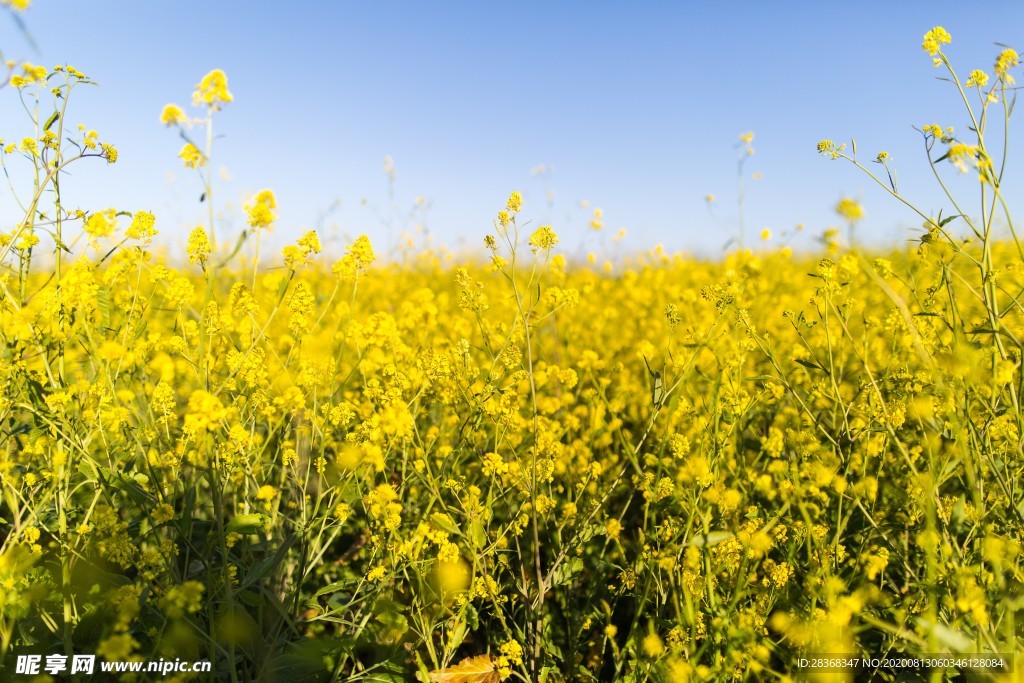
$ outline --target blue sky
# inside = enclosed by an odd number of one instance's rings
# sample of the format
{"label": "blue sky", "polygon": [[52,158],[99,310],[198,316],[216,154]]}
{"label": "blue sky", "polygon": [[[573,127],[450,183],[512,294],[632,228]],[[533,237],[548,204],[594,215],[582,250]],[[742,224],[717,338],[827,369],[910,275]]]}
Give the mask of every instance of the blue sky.
{"label": "blue sky", "polygon": [[[285,244],[318,224],[334,245],[365,232],[380,246],[419,223],[436,243],[477,248],[511,189],[525,194],[524,217],[554,226],[567,252],[640,250],[656,245],[714,255],[735,231],[737,136],[754,130],[756,152],[745,168],[763,178],[747,181],[746,220],[750,242],[766,226],[778,236],[802,222],[804,243],[839,221],[831,209],[844,194],[860,199],[868,214],[859,232],[864,240],[906,240],[917,234],[920,221],[847,165],[821,159],[814,151],[819,138],[855,139],[866,160],[883,148],[893,155],[903,190],[929,212],[943,208],[913,126],[931,122],[966,128],[956,96],[920,48],[922,33],[940,23],[954,36],[947,51],[962,72],[991,66],[999,43],[1024,46],[1024,2],[901,2],[815,3],[551,2],[513,3],[450,2],[173,2],[37,0],[23,17],[40,51],[30,49],[7,17],[0,17],[0,43],[6,56],[47,64],[72,63],[102,85],[79,94],[69,119],[94,128],[121,150],[116,166],[79,169],[71,180],[71,202],[84,208],[152,209],[166,243],[180,243],[188,228],[203,219],[199,183],[177,160],[180,141],[157,121],[164,103],[188,104],[194,85],[212,67],[226,70],[235,99],[219,116],[215,166],[225,166],[232,178],[218,187],[220,201],[239,206],[247,194],[268,186],[277,193],[281,209],[273,240]],[[13,90],[0,91],[0,136],[16,140],[28,132]],[[600,235],[585,227],[592,207],[603,208],[606,228]],[[382,163],[390,154],[397,170],[392,202]],[[0,216],[12,222],[11,199],[0,195]],[[717,219],[708,214],[704,196],[717,196]],[[610,237],[624,227],[628,237],[614,245]],[[541,164],[553,169],[543,176],[530,173]],[[427,201],[411,216],[416,197]],[[957,185],[973,194],[972,180]]]}

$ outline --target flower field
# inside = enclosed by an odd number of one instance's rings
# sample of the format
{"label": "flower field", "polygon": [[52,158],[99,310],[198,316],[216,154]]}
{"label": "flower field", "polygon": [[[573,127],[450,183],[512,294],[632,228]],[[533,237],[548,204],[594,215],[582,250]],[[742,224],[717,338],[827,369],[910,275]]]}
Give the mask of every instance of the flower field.
{"label": "flower field", "polygon": [[[266,189],[246,203],[244,230],[219,235],[211,175],[214,123],[233,99],[226,74],[213,70],[198,83],[190,106],[167,105],[161,122],[185,139],[180,161],[200,177],[210,220],[191,229],[180,257],[152,248],[161,217],[129,207],[67,207],[60,187],[119,159],[104,135],[64,124],[76,89],[90,80],[74,68],[14,64],[2,97],[30,102],[28,122],[5,122],[3,163],[31,179],[15,193],[24,217],[0,235],[0,680],[12,680],[17,655],[94,653],[108,660],[209,659],[213,674],[164,676],[158,680],[305,681],[525,681],[854,680],[848,666],[812,675],[797,664],[806,657],[908,657],[1024,654],[1022,439],[1024,256],[1001,185],[1017,54],[1007,48],[990,69],[950,85],[972,127],[924,126],[919,133],[939,179],[962,172],[979,177],[980,192],[949,196],[951,212],[921,217],[920,239],[900,247],[858,247],[853,237],[859,205],[840,205],[852,238],[829,235],[818,252],[736,249],[714,262],[656,249],[601,266],[563,254],[557,227],[530,223],[531,207],[513,191],[472,258],[426,249],[398,264],[361,236],[339,254],[327,255],[316,232],[298,233],[282,253],[261,248],[261,234],[277,223],[277,197]],[[855,148],[823,140],[821,165],[854,164],[877,180],[878,193],[903,202],[884,151],[866,163]],[[923,48],[950,77],[947,33],[938,27],[926,34]],[[959,674],[945,666],[919,680],[946,680]],[[1012,674],[975,673],[977,680],[1016,680]]]}

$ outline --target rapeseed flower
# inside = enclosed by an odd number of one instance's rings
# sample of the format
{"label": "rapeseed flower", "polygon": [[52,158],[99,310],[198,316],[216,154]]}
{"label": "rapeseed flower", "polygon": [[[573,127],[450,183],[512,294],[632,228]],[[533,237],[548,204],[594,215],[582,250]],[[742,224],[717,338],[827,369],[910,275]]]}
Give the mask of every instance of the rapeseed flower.
{"label": "rapeseed flower", "polygon": [[228,89],[227,76],[221,69],[214,69],[207,73],[196,87],[193,96],[193,105],[199,105],[204,104],[218,111],[223,105],[233,101],[233,95]]}

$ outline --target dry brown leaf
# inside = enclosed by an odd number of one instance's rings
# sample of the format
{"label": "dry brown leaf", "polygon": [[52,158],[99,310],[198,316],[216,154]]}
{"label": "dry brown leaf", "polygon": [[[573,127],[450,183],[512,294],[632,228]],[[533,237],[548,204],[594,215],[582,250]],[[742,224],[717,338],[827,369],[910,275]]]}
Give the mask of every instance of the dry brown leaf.
{"label": "dry brown leaf", "polygon": [[452,666],[442,670],[433,671],[429,673],[430,679],[438,683],[500,683],[501,678],[495,662],[490,655],[480,655],[473,657],[467,658]]}

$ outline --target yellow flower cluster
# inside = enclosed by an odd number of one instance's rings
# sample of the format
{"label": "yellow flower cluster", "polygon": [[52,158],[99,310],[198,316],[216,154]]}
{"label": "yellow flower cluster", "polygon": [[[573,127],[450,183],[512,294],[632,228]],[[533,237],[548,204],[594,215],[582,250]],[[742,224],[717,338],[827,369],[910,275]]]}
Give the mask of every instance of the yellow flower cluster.
{"label": "yellow flower cluster", "polygon": [[190,262],[200,264],[204,268],[212,249],[209,239],[205,230],[202,226],[197,226],[189,234],[187,245],[187,251]]}
{"label": "yellow flower cluster", "polygon": [[361,235],[348,247],[346,256],[332,266],[332,271],[335,276],[347,280],[355,279],[375,261],[375,256],[371,242],[366,235]]}
{"label": "yellow flower cluster", "polygon": [[180,125],[187,122],[187,117],[184,111],[178,105],[172,104],[167,104],[163,109],[160,115],[160,122],[166,125]]}
{"label": "yellow flower cluster", "polygon": [[21,73],[11,75],[9,82],[12,87],[19,88],[24,88],[32,85],[45,83],[49,75],[49,71],[46,67],[32,64],[27,62],[21,65]]}
{"label": "yellow flower cluster", "polygon": [[941,26],[937,26],[925,33],[922,44],[922,49],[933,57],[939,54],[942,45],[951,43],[951,35]]}
{"label": "yellow flower cluster", "polygon": [[835,208],[836,213],[845,220],[850,223],[855,223],[860,221],[864,215],[864,211],[862,205],[854,199],[847,197],[843,197],[838,203]]}
{"label": "yellow flower cluster", "polygon": [[295,245],[289,245],[284,248],[282,254],[285,265],[292,270],[296,270],[309,262],[310,256],[321,252],[321,246],[318,235],[315,231],[308,231],[304,236],[299,239]]}
{"label": "yellow flower cluster", "polygon": [[181,149],[178,156],[180,157],[187,168],[199,168],[206,165],[206,159],[202,152],[192,143],[188,142]]}
{"label": "yellow flower cluster", "polygon": [[257,193],[244,207],[247,214],[247,221],[250,226],[257,229],[268,227],[276,218],[277,201],[273,192],[267,188]]}
{"label": "yellow flower cluster", "polygon": [[542,225],[530,236],[529,243],[535,250],[546,251],[552,249],[559,241],[557,235],[549,225]]}
{"label": "yellow flower cluster", "polygon": [[205,75],[197,86],[193,94],[193,105],[205,104],[214,109],[220,109],[223,105],[233,101],[233,94],[228,90],[227,77],[221,69],[214,69]]}
{"label": "yellow flower cluster", "polygon": [[[462,257],[438,248],[379,259],[367,234],[356,238],[329,268],[318,256],[332,245],[310,230],[268,263],[259,263],[259,236],[278,219],[277,196],[263,189],[246,202],[237,254],[214,249],[215,214],[188,234],[184,255],[150,253],[157,218],[147,211],[34,207],[0,242],[0,660],[46,641],[73,652],[87,645],[108,658],[204,655],[244,680],[259,679],[297,653],[324,680],[386,675],[393,679],[488,680],[583,673],[602,680],[789,680],[806,653],[924,652],[937,641],[959,649],[1023,654],[1016,631],[1024,569],[1018,484],[1024,473],[1022,249],[1009,229],[1001,237],[1002,175],[979,131],[927,124],[920,131],[936,169],[978,172],[984,211],[921,215],[920,239],[865,254],[824,231],[824,248],[802,256],[785,247],[734,251],[710,261],[658,248],[611,260],[569,257],[550,224],[525,232],[522,193],[510,193],[480,254]],[[66,141],[45,132],[3,146],[18,163],[35,164],[67,152]],[[232,98],[223,72],[213,71],[195,88],[204,123]],[[990,74],[973,71],[966,85],[1002,91],[1019,59],[1007,48]],[[212,150],[187,142],[181,158],[201,173],[208,201]],[[74,144],[85,155],[116,161],[116,151],[83,126]],[[159,119],[186,135],[194,124],[180,107],[167,105]],[[824,139],[817,152],[859,165],[855,149]],[[865,219],[860,202],[844,197],[833,209],[850,225]],[[923,49],[938,58],[950,35],[938,27],[926,34]],[[889,154],[882,152],[877,182],[898,196]],[[55,83],[73,72],[30,68],[19,76]],[[66,247],[77,238],[106,247],[101,254]],[[605,214],[595,208],[589,227],[602,230]],[[741,154],[751,154],[753,133],[746,133]]]}

